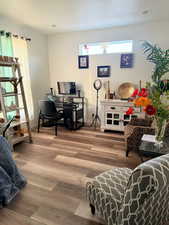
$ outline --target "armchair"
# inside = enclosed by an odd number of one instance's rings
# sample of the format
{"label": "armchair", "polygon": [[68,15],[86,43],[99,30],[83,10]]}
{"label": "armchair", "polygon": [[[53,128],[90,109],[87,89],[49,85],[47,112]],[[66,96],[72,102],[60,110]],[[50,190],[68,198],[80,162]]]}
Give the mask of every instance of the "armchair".
{"label": "armchair", "polygon": [[145,134],[150,134],[154,135],[155,134],[155,130],[151,127],[153,121],[151,120],[153,119],[144,119],[138,118],[134,118],[128,123],[130,124],[126,125],[124,133],[125,139],[126,152],[126,156],[128,156],[129,152],[132,151],[138,151],[141,143],[141,139],[144,133]]}
{"label": "armchair", "polygon": [[91,209],[92,214],[96,214],[104,220],[107,225],[166,225],[169,220],[169,187],[168,189],[169,181],[169,154],[147,161],[139,166],[133,170],[126,168],[114,168],[99,175],[94,178],[92,182],[87,183],[87,198],[89,202]]}

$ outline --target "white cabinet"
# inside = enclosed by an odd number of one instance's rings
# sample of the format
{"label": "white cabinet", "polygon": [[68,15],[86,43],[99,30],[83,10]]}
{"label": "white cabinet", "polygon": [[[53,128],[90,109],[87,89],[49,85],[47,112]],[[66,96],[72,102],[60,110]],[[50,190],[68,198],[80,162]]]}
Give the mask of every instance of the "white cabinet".
{"label": "white cabinet", "polygon": [[[105,101],[101,101],[101,129],[102,131],[107,130],[113,130],[120,131],[124,131],[124,127],[128,124],[131,119],[132,118],[136,118],[140,117],[144,118],[145,114],[142,112],[141,112],[140,108],[137,108],[133,106],[133,103],[123,100],[103,100]],[[134,108],[134,114],[130,115],[126,115],[126,112],[130,106]]]}

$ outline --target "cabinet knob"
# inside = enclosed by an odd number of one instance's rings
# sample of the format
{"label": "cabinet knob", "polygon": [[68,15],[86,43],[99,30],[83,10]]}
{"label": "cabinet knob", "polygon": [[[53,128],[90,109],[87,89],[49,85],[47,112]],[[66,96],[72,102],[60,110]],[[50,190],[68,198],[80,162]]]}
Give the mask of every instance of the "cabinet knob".
{"label": "cabinet knob", "polygon": [[111,109],[117,109],[115,107],[111,107]]}

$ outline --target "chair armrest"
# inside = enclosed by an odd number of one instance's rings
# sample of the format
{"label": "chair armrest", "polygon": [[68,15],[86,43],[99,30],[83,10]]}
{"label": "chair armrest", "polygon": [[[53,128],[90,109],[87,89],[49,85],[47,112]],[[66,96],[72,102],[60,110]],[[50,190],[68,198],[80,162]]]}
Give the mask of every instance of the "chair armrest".
{"label": "chair armrest", "polygon": [[[90,204],[94,206],[99,217],[102,217],[106,222],[106,224],[115,224],[117,214],[121,206],[121,203],[124,197],[127,184],[132,173],[132,170],[131,170],[127,168],[114,168],[101,174],[95,177],[91,182],[87,183],[86,189],[87,199],[89,200]],[[110,223],[107,222],[110,221]],[[109,213],[110,210],[110,215]]]}
{"label": "chair armrest", "polygon": [[141,134],[139,135],[148,134],[154,134],[155,133],[155,129],[151,127],[145,127],[135,126],[133,130],[133,133],[136,133],[137,135]]}
{"label": "chair armrest", "polygon": [[154,128],[146,126],[139,126],[127,125],[125,128],[124,133],[125,139],[126,139],[132,135],[132,134],[137,132],[137,133],[141,132],[142,134],[146,133],[144,134],[154,134]]}
{"label": "chair armrest", "polygon": [[147,134],[154,135],[155,133],[155,129],[151,127],[143,127],[142,130],[143,134]]}
{"label": "chair armrest", "polygon": [[103,193],[111,200],[115,192],[116,193],[118,190],[118,194],[116,194],[116,198],[118,195],[120,199],[124,194],[130,175],[131,177],[132,171],[132,170],[128,168],[114,168],[110,170],[102,173],[86,184],[86,196],[88,200],[92,203],[94,199],[95,198],[93,198],[96,192],[99,193],[103,194]]}
{"label": "chair armrest", "polygon": [[100,189],[103,189],[103,186],[104,180],[107,181],[109,180],[111,185],[111,188],[115,188],[117,186],[121,186],[122,189],[127,185],[128,181],[129,178],[132,172],[132,170],[128,168],[113,168],[113,169],[106,171],[99,175],[94,178],[93,183],[95,186],[96,187]]}

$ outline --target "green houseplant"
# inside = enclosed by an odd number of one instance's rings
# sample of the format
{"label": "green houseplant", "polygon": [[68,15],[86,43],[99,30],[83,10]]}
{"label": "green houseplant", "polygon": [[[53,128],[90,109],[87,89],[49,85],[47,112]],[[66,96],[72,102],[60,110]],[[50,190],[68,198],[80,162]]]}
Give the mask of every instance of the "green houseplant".
{"label": "green houseplant", "polygon": [[156,45],[153,45],[146,41],[143,44],[144,53],[147,54],[147,60],[155,65],[153,72],[152,77],[153,82],[157,85],[159,85],[160,82],[165,74],[169,72],[169,49],[165,50],[162,49]]}
{"label": "green houseplant", "polygon": [[[152,75],[152,81],[148,83],[147,82],[147,87],[140,90],[136,89],[132,95],[133,99],[135,105],[143,108],[147,115],[154,117],[155,123],[155,134],[156,142],[158,143],[162,143],[164,137],[165,131],[166,126],[169,121],[169,83],[168,79],[164,78],[169,71],[169,48],[168,50],[164,50],[157,46],[158,45],[153,45],[148,42],[144,42],[143,45],[143,49],[145,54],[147,54],[147,60],[155,65],[154,68]],[[128,114],[132,114],[134,109],[130,108],[126,113]]]}
{"label": "green houseplant", "polygon": [[162,142],[164,135],[167,122],[168,124],[169,118],[169,97],[168,82],[166,78],[163,77],[169,72],[169,49],[165,50],[162,49],[156,45],[153,45],[148,42],[143,42],[144,53],[147,54],[147,60],[155,65],[152,76],[152,82],[147,84],[147,87],[149,91],[149,98],[151,99],[153,107],[157,110],[154,116],[155,122],[156,136],[156,140],[160,142],[161,140]]}

